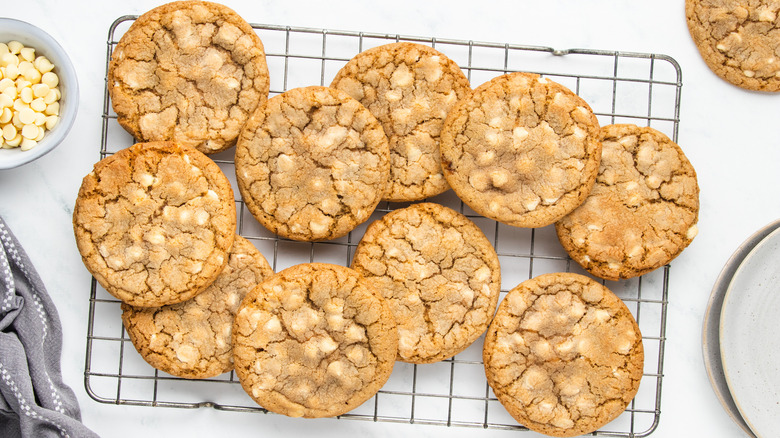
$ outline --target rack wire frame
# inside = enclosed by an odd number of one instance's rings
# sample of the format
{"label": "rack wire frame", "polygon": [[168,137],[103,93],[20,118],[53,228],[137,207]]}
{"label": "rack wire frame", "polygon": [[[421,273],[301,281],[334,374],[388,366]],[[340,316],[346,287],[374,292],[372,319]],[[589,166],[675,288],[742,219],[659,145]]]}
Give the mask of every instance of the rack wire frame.
{"label": "rack wire frame", "polygon": [[[583,49],[560,50],[548,47],[272,25],[252,24],[265,46],[271,78],[271,96],[302,85],[328,85],[334,73],[358,52],[386,43],[404,41],[430,45],[456,61],[474,86],[498,75],[514,71],[534,72],[566,85],[590,104],[602,125],[625,122],[655,127],[677,142],[682,81],[680,65],[668,55]],[[228,411],[267,413],[244,393],[233,372],[209,379],[193,380],[178,378],[152,368],[139,357],[122,326],[120,302],[106,292],[93,277],[90,291],[84,383],[89,396],[96,401],[110,404],[191,409],[205,407]],[[525,431],[502,407],[484,378],[480,339],[462,353],[436,364],[417,365],[398,362],[387,384],[369,401],[338,419]],[[625,302],[640,326],[645,352],[645,366],[639,392],[622,415],[591,435],[621,437],[645,437],[656,429],[660,418],[670,265],[638,278],[616,282],[601,281]],[[588,275],[560,248],[552,226],[536,229],[518,229],[476,215],[450,191],[430,200],[456,209],[478,224],[497,250],[502,268],[501,298],[518,283],[546,272],[576,272]],[[381,203],[370,220],[343,238],[325,242],[305,243],[280,238],[264,229],[251,216],[239,195],[235,202],[238,214],[237,232],[257,246],[277,271],[298,263],[324,261],[348,265],[367,223],[408,204]],[[120,127],[112,111],[107,86],[104,91],[100,159],[133,144],[135,140]],[[115,20],[109,28],[106,57],[106,79],[111,54],[121,35],[138,16],[123,16]],[[236,194],[232,151],[211,156],[233,183]]]}

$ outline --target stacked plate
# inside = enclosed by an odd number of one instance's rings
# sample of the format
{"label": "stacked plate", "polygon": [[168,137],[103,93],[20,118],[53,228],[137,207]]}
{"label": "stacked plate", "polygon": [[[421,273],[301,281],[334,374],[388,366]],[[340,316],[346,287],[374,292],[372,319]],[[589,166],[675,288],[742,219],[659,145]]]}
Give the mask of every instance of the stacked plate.
{"label": "stacked plate", "polygon": [[751,437],[774,437],[780,429],[780,338],[780,326],[775,327],[775,323],[780,323],[780,219],[757,231],[740,246],[725,265],[713,288],[705,316],[703,330],[703,346],[704,360],[711,383],[720,401],[731,416]]}

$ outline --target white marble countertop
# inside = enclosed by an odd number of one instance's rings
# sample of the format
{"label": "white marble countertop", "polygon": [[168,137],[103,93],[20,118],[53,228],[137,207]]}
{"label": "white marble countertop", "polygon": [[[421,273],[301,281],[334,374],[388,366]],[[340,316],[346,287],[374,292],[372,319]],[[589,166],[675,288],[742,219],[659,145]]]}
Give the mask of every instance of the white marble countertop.
{"label": "white marble countertop", "polygon": [[[700,233],[691,246],[672,263],[660,422],[653,437],[692,436],[726,437],[743,435],[718,402],[704,370],[701,345],[702,321],[712,286],[725,262],[742,241],[759,228],[780,217],[780,142],[777,125],[780,114],[780,96],[746,91],[727,84],[707,69],[688,34],[682,0],[631,2],[610,0],[529,2],[513,0],[426,2],[415,0],[397,0],[385,3],[357,1],[329,2],[296,0],[238,1],[225,1],[249,22],[547,46],[560,49],[583,48],[666,54],[674,58],[682,68],[682,93],[678,142],[697,170],[701,190]],[[79,397],[84,423],[104,437],[159,436],[199,436],[239,434],[336,437],[360,433],[375,436],[421,435],[426,436],[516,436],[519,432],[417,425],[328,420],[302,421],[274,415],[254,415],[203,409],[193,410],[123,406],[97,403],[86,394],[83,381],[90,277],[81,262],[73,237],[71,214],[81,180],[97,159],[101,133],[106,44],[109,25],[119,16],[142,13],[162,2],[149,0],[126,2],[30,0],[6,5],[4,15],[33,23],[45,29],[68,50],[80,78],[81,104],[77,120],[65,143],[42,159],[20,168],[0,171],[0,214],[24,246],[58,307],[65,334],[63,360],[63,376]]]}

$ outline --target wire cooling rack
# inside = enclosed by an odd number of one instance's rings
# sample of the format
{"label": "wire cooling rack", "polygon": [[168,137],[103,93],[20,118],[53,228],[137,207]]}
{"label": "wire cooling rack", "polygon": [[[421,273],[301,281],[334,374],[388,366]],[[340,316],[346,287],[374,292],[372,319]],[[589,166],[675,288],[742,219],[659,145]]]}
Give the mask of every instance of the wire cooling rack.
{"label": "wire cooling rack", "polygon": [[[474,86],[506,72],[517,71],[537,72],[572,89],[591,105],[601,124],[624,123],[652,126],[677,140],[682,72],[675,60],[665,55],[573,49],[561,50],[545,47],[384,34],[252,24],[265,45],[271,80],[271,96],[299,86],[328,85],[337,71],[354,55],[374,46],[403,40],[431,45],[458,63]],[[95,401],[113,404],[181,408],[209,407],[221,410],[267,413],[245,394],[233,372],[205,380],[184,380],[153,369],[138,355],[122,327],[120,304],[93,280],[90,293],[85,374],[86,390]],[[339,419],[527,431],[508,415],[486,382],[481,355],[482,337],[465,351],[450,359],[435,364],[415,365],[398,362],[388,381],[375,397]],[[670,265],[641,277],[605,284],[625,302],[640,325],[645,352],[645,367],[638,394],[621,416],[593,435],[637,437],[649,435],[656,429],[660,415]],[[502,295],[522,281],[547,272],[585,272],[567,256],[557,240],[553,226],[530,230],[507,226],[475,214],[450,191],[431,200],[463,212],[483,230],[498,252],[502,271]],[[368,222],[342,238],[327,242],[305,243],[282,239],[259,226],[240,199],[236,200],[239,231],[267,257],[275,271],[303,262],[327,262],[348,265],[367,224],[403,204],[382,203]],[[135,140],[118,125],[105,90],[100,159],[133,144]],[[119,17],[109,28],[106,63],[119,39],[137,16]],[[232,182],[237,195],[232,150],[212,156]]]}

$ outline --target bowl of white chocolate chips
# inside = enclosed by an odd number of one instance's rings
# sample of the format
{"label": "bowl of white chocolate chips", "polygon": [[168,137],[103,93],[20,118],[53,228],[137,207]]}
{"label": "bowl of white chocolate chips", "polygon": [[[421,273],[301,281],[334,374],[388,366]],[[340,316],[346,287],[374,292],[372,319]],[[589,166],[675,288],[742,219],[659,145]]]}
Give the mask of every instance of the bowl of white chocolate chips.
{"label": "bowl of white chocolate chips", "polygon": [[32,161],[51,151],[63,141],[73,124],[78,109],[79,91],[75,70],[67,54],[57,41],[44,31],[28,23],[16,19],[0,18],[0,169],[10,169]]}

